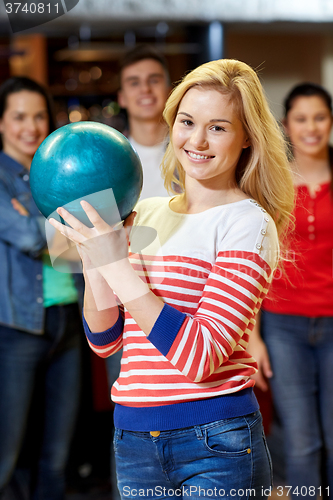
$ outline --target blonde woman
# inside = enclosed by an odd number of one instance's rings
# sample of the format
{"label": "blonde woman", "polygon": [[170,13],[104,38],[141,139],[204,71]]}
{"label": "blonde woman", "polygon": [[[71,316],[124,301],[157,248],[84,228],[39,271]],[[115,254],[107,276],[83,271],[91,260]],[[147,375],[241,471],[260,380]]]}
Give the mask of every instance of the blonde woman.
{"label": "blonde woman", "polygon": [[[163,168],[166,186],[170,190],[172,181],[180,183],[183,193],[170,198],[151,198],[139,203],[130,239],[132,251],[129,256],[125,231],[117,231],[108,226],[84,200],[81,204],[95,227],[88,229],[62,208],[57,210],[73,229],[68,229],[68,236],[77,244],[84,263],[86,283],[84,315],[87,338],[94,352],[105,358],[123,347],[121,374],[112,389],[112,398],[115,403],[115,449],[119,490],[122,498],[133,498],[139,494],[150,498],[187,497],[191,498],[232,496],[239,498],[252,494],[261,498],[267,496],[271,481],[270,459],[262,429],[261,417],[253,390],[252,374],[256,372],[256,362],[246,351],[255,316],[265,295],[278,260],[279,236],[285,231],[293,204],[292,180],[280,132],[270,112],[256,73],[244,63],[233,60],[220,60],[205,64],[188,74],[170,96],[164,114],[170,130],[170,144],[166,153]],[[138,253],[141,226],[147,226],[156,232],[158,238]],[[124,319],[120,313],[115,294],[125,307]],[[108,309],[101,308],[99,300],[108,297]],[[176,166],[179,173],[179,181],[173,177]],[[64,231],[63,227],[54,220],[53,225]],[[134,213],[125,224],[133,224]]]}

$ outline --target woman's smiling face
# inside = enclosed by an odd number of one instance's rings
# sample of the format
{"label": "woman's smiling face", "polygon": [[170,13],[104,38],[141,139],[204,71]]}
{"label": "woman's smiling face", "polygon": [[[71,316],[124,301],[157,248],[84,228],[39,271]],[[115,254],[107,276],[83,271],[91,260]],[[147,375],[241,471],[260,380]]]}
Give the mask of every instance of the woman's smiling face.
{"label": "woman's smiling face", "polygon": [[180,104],[172,132],[173,147],[177,158],[184,169],[186,176],[206,185],[213,183],[221,187],[226,187],[235,183],[235,173],[237,164],[243,149],[247,148],[250,144],[242,123],[237,116],[234,106],[229,95],[224,95],[217,90],[194,87],[186,92]]}
{"label": "woman's smiling face", "polygon": [[4,152],[19,162],[23,164],[28,160],[30,161],[39,146],[49,133],[49,117],[45,97],[38,93],[26,90],[23,90],[10,94],[7,98],[6,108],[0,121],[0,131],[2,135],[3,148]]}
{"label": "woman's smiling face", "polygon": [[313,96],[302,96],[298,97],[294,100],[285,120],[285,128],[291,142],[294,152],[315,157],[317,157],[327,153],[332,125],[332,116],[329,108],[321,97],[315,95]]}

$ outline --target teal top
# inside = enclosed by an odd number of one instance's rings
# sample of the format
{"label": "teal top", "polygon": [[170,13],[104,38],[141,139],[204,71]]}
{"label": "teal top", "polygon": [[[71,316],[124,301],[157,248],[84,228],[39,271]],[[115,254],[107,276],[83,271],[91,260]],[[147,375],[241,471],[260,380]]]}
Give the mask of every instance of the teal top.
{"label": "teal top", "polygon": [[49,255],[44,253],[43,256],[43,288],[44,308],[56,305],[64,305],[78,302],[78,293],[74,283],[73,277],[71,273],[69,265],[65,268],[65,264],[62,265],[62,272],[58,272],[53,267]]}

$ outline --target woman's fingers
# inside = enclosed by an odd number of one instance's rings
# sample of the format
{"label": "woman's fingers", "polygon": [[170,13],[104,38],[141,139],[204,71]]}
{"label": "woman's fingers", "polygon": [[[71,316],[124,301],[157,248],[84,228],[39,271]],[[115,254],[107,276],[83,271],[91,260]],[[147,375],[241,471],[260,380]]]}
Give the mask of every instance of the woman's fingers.
{"label": "woman's fingers", "polygon": [[108,233],[112,231],[112,227],[103,220],[98,213],[94,207],[84,200],[80,202],[80,203],[90,221],[99,233],[102,234]]}
{"label": "woman's fingers", "polygon": [[84,224],[62,207],[57,208],[57,212],[74,230],[87,238],[91,238],[91,229],[84,225]]}
{"label": "woman's fingers", "polygon": [[77,244],[83,243],[86,239],[86,237],[73,229],[67,226],[52,218],[50,220],[49,218],[49,223],[59,231],[59,232],[72,241]]}
{"label": "woman's fingers", "polygon": [[88,243],[88,240],[94,240],[100,236],[109,234],[113,232],[113,228],[103,220],[95,209],[86,201],[81,201],[81,205],[91,223],[93,224],[94,228],[89,228],[64,208],[60,206],[57,210],[57,213],[63,218],[70,227],[64,225],[54,219],[49,220],[50,223],[63,234],[76,244]]}
{"label": "woman's fingers", "polygon": [[13,198],[11,201],[13,207],[20,215],[24,216],[28,216],[29,214],[29,213],[26,209],[17,199]]}

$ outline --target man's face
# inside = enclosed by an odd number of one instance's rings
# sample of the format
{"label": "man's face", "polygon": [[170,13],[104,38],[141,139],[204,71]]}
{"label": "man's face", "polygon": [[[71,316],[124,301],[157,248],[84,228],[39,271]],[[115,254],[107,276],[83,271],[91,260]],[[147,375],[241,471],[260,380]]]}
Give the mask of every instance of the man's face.
{"label": "man's face", "polygon": [[124,68],[121,75],[121,89],[118,94],[118,99],[120,106],[126,109],[130,119],[143,120],[141,121],[160,120],[170,88],[166,73],[162,65],[157,61],[153,59],[144,59]]}

